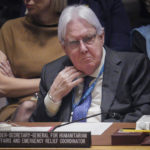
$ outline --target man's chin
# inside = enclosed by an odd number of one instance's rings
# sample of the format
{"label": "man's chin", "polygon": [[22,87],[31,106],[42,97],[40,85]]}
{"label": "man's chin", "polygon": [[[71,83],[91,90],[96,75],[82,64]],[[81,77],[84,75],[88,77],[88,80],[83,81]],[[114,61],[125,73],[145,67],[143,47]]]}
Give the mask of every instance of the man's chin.
{"label": "man's chin", "polygon": [[[85,74],[88,75],[92,74],[95,70],[94,68],[96,67],[90,64],[88,65],[87,63],[85,67],[82,67],[82,70],[81,71]],[[83,66],[83,65],[82,66]]]}

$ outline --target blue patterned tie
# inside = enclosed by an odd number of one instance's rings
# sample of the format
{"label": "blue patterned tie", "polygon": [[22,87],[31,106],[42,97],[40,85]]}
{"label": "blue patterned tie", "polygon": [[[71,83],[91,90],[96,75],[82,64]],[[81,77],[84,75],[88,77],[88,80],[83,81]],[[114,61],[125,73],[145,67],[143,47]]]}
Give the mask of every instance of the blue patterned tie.
{"label": "blue patterned tie", "polygon": [[[91,104],[91,98],[92,100],[91,93],[86,97],[88,98],[84,99],[77,107],[76,106],[73,112],[72,121],[74,121],[78,120],[82,118],[85,118],[87,115],[88,110]],[[88,88],[89,86],[89,84],[93,78],[89,76],[86,76],[84,81],[84,85],[83,94],[81,95],[85,95],[84,94]],[[85,119],[80,122],[84,122],[87,120]]]}

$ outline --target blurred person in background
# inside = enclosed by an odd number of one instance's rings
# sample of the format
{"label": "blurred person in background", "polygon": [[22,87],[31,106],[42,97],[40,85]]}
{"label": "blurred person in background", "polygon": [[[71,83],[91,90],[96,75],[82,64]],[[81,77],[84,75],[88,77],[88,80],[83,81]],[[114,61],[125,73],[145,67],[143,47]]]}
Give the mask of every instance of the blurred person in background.
{"label": "blurred person in background", "polygon": [[10,20],[5,23],[2,27],[0,31],[0,93],[1,97],[5,96],[8,100],[8,105],[4,107],[0,110],[0,121],[12,120],[13,121],[27,121],[30,116],[36,105],[37,95],[39,88],[40,76],[43,65],[56,59],[64,55],[64,53],[62,50],[57,38],[57,26],[59,15],[61,11],[67,4],[66,0],[23,0],[28,12],[26,16],[15,19]]}

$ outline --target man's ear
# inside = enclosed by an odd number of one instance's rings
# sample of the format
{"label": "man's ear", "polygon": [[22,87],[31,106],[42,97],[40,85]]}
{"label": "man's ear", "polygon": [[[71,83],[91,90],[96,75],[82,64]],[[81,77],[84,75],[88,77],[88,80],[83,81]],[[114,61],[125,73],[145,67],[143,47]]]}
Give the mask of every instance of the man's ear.
{"label": "man's ear", "polygon": [[64,44],[60,42],[60,44],[66,55],[67,55],[65,48],[65,45]]}

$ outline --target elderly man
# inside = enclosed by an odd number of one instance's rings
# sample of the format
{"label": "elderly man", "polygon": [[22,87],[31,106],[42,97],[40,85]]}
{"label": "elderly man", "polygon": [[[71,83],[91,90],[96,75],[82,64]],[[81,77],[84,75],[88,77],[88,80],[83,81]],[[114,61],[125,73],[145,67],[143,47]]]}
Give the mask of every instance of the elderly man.
{"label": "elderly man", "polygon": [[66,8],[62,13],[59,21],[58,36],[61,44],[67,56],[65,56],[53,62],[46,65],[43,69],[41,78],[39,98],[38,100],[37,107],[30,120],[31,121],[59,122],[74,121],[81,119],[85,117],[99,113],[103,113],[101,115],[87,119],[83,119],[82,121],[93,122],[107,121],[114,122],[135,122],[140,117],[145,114],[150,114],[150,67],[143,54],[119,52],[113,51],[106,47],[103,47],[104,41],[104,31],[96,16],[91,9],[85,6],[80,5],[78,6],[71,6]]}

